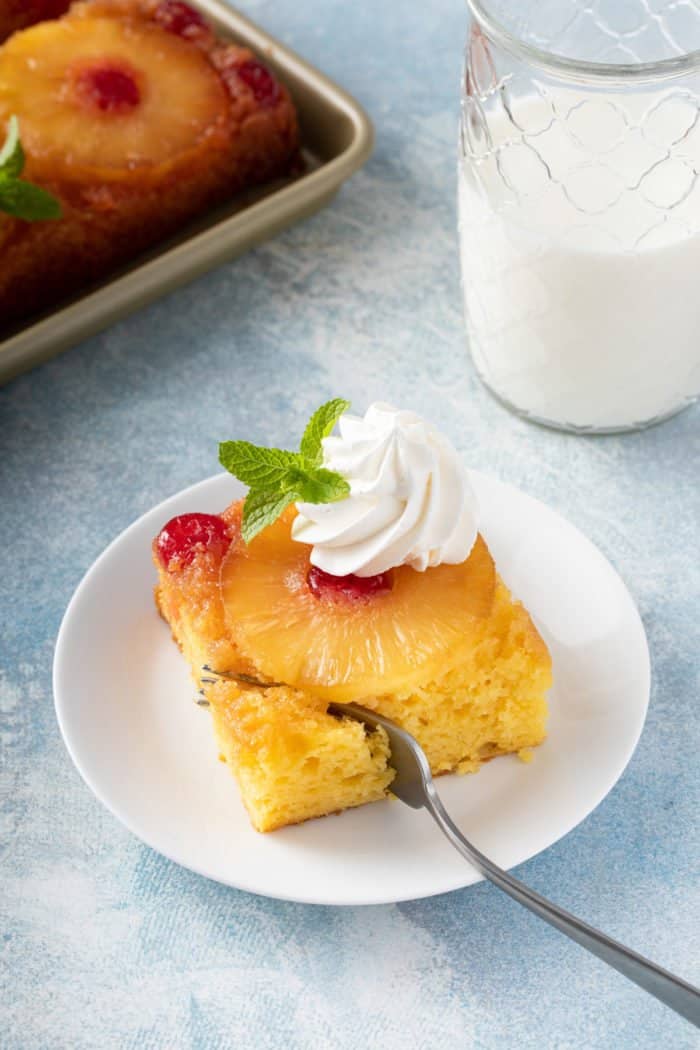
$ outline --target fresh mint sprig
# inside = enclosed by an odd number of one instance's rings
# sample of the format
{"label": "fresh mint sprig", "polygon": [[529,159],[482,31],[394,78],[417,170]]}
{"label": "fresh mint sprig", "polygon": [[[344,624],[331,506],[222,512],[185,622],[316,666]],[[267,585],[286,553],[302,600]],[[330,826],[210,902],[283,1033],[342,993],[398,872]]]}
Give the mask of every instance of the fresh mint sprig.
{"label": "fresh mint sprig", "polygon": [[36,221],[54,219],[61,217],[61,206],[58,200],[42,188],[30,182],[19,179],[25,165],[25,155],[21,144],[19,132],[19,123],[16,116],[11,116],[9,120],[6,140],[0,152],[0,210],[13,217],[28,221]]}
{"label": "fresh mint sprig", "polygon": [[327,401],[314,412],[306,427],[300,443],[300,453],[310,465],[319,466],[322,461],[322,440],[330,434],[341,415],[349,409],[351,403],[340,398]]}
{"label": "fresh mint sprig", "polygon": [[246,545],[263,529],[274,522],[290,503],[301,501],[318,504],[334,502],[347,498],[351,488],[343,476],[321,466],[323,459],[322,440],[330,434],[338,419],[351,406],[347,400],[334,399],[321,406],[312,416],[304,432],[298,452],[262,447],[243,441],[223,441],[219,447],[219,459],[222,466],[250,488],[243,508],[242,535]]}

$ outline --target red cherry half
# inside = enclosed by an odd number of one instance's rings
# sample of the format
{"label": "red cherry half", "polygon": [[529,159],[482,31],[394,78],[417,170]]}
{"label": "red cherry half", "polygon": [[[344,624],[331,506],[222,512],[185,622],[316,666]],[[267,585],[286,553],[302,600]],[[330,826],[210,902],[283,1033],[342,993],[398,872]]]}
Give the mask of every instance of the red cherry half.
{"label": "red cherry half", "polygon": [[130,111],[140,103],[140,92],[134,76],[127,69],[111,64],[97,63],[81,69],[77,78],[77,87],[82,100],[89,105],[102,111],[116,114]]}
{"label": "red cherry half", "polygon": [[361,577],[351,574],[340,576],[334,576],[315,566],[310,566],[307,578],[310,590],[316,598],[335,601],[362,602],[369,602],[377,595],[390,591],[393,587],[393,573],[389,571],[368,577]]}
{"label": "red cherry half", "polygon": [[272,105],[279,99],[279,85],[268,69],[257,60],[251,59],[235,67],[236,74],[252,91],[256,101],[262,104]]}
{"label": "red cherry half", "polygon": [[169,568],[173,559],[177,559],[177,569],[189,565],[198,551],[206,549],[217,550],[223,554],[229,545],[231,539],[226,522],[220,516],[202,513],[190,513],[174,517],[164,526],[157,538],[156,545],[161,560],[165,568]]}
{"label": "red cherry half", "polygon": [[201,28],[205,27],[206,23],[200,13],[185,3],[175,0],[163,0],[156,8],[153,14],[154,20],[166,30],[180,36],[187,38],[198,32]]}

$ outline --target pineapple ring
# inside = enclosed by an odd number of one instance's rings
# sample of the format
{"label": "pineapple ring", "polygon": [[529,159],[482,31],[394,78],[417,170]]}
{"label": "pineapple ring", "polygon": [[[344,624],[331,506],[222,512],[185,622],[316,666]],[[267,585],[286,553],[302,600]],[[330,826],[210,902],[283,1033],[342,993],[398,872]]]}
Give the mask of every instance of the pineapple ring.
{"label": "pineapple ring", "polygon": [[442,565],[420,573],[405,565],[393,570],[393,588],[364,601],[325,600],[315,597],[307,583],[310,548],[291,539],[290,529],[295,513],[291,508],[246,546],[238,533],[221,564],[221,591],[227,628],[239,651],[266,677],[332,700],[349,701],[404,690],[443,674],[459,662],[492,610],[496,585],[495,566],[484,540],[479,536],[467,561],[457,565]]}
{"label": "pineapple ring", "polygon": [[[135,169],[143,173],[160,169],[190,154],[212,129],[224,124],[227,114],[227,95],[219,76],[199,49],[151,23],[123,18],[75,17],[42,23],[12,37],[0,51],[0,126],[13,112],[19,116],[23,144],[30,159],[32,173],[80,180],[125,178]],[[131,71],[138,88],[138,103],[127,113],[102,112],[87,104],[78,87],[81,70],[98,67],[102,63]]]}

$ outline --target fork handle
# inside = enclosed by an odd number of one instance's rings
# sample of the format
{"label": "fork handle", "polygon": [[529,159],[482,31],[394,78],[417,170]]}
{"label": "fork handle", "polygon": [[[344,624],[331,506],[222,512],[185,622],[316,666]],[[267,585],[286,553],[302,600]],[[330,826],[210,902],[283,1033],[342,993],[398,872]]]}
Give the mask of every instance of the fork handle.
{"label": "fork handle", "polygon": [[521,904],[691,1022],[700,1029],[700,990],[623,945],[549,901],[497,866],[466,840],[446,811],[432,783],[427,783],[425,805],[452,845],[486,878]]}

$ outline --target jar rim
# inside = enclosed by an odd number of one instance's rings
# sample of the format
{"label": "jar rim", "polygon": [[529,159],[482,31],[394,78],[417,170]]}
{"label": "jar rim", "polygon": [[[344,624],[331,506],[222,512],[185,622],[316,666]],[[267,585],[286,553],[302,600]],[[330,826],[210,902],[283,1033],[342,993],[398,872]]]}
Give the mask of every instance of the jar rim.
{"label": "jar rim", "polygon": [[679,56],[642,63],[606,63],[569,58],[525,42],[507,29],[502,23],[492,16],[482,0],[467,0],[467,5],[472,15],[488,38],[499,46],[513,54],[562,77],[579,81],[601,81],[623,83],[632,81],[647,82],[677,78],[692,72],[700,71],[700,48]]}

